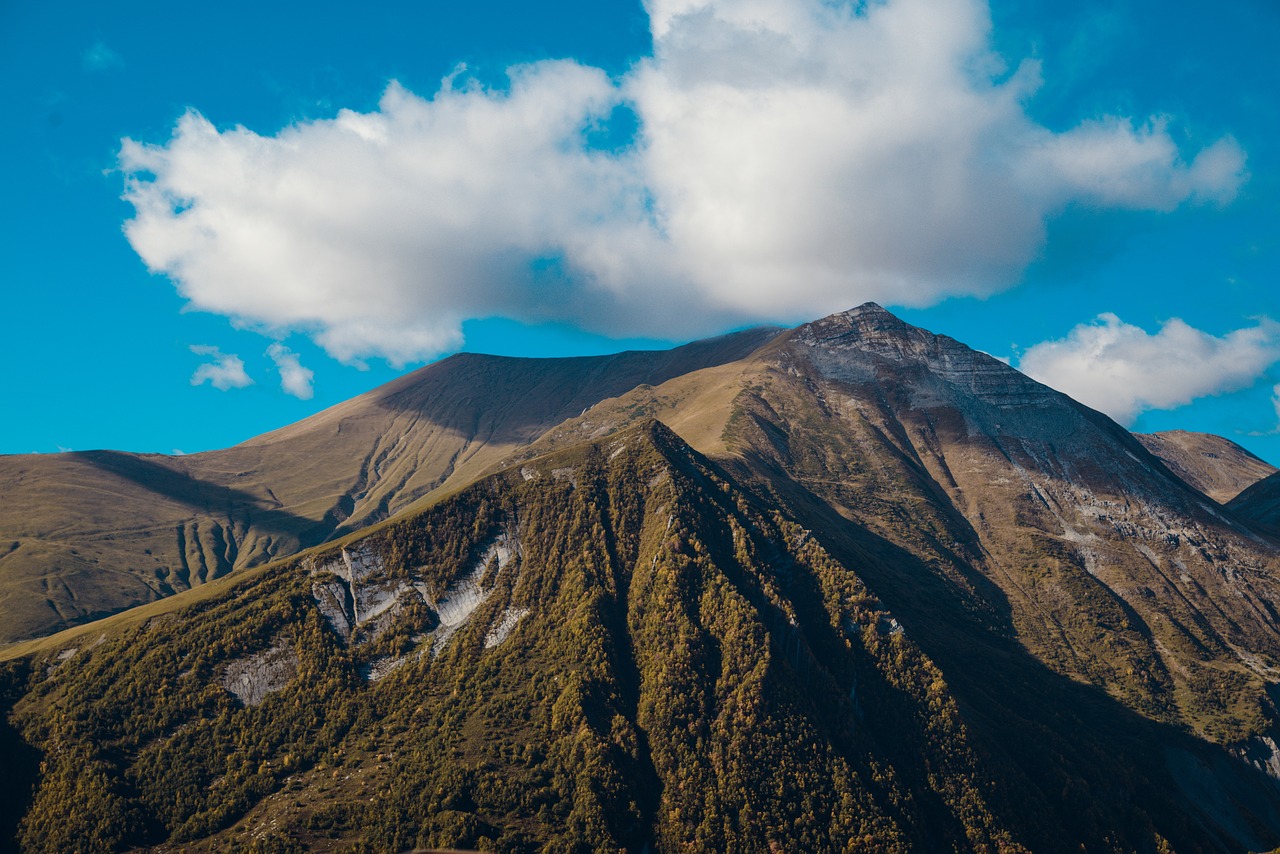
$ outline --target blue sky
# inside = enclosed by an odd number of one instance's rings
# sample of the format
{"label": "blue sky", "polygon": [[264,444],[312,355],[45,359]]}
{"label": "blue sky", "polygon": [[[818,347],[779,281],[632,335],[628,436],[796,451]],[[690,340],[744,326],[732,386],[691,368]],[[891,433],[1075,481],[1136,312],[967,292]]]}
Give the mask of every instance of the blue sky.
{"label": "blue sky", "polygon": [[775,0],[736,3],[660,0],[648,5],[586,3],[381,4],[356,16],[346,4],[269,7],[233,2],[199,10],[158,3],[0,5],[0,73],[11,118],[0,142],[9,165],[0,241],[7,312],[0,453],[105,447],[164,452],[222,447],[310,414],[456,349],[524,355],[582,354],[670,344],[759,322],[795,323],[874,298],[916,323],[1002,357],[1140,430],[1183,428],[1221,433],[1280,465],[1280,104],[1274,45],[1280,43],[1280,9],[1271,0],[1244,0],[1213,9],[1184,2],[1045,3],[897,0],[851,6]]}

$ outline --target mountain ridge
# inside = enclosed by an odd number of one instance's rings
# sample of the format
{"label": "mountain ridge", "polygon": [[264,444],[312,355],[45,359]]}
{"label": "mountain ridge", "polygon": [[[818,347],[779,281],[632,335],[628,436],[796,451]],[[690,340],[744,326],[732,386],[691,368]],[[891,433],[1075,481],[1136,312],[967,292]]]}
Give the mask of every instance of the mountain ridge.
{"label": "mountain ridge", "polygon": [[[758,330],[672,354],[530,366],[526,361],[459,357],[236,453],[354,438],[368,456],[345,464],[400,484],[394,466],[420,464],[425,485],[372,525],[344,531],[379,514],[331,519],[327,541],[253,571],[236,570],[168,601],[5,652],[12,724],[24,743],[58,758],[42,773],[18,829],[33,849],[97,832],[108,847],[150,845],[215,850],[244,835],[279,846],[466,847],[725,848],[771,841],[820,849],[922,850],[935,838],[958,850],[1255,850],[1280,845],[1280,539],[1240,508],[1269,478],[1222,506],[1113,421],[992,358],[868,304],[788,331]],[[95,464],[121,478],[149,476],[172,503],[192,507],[217,494],[109,454]],[[521,412],[508,387],[531,378],[543,410]],[[390,435],[355,415],[372,409],[408,419]],[[420,426],[448,455],[404,439]],[[508,408],[473,419],[494,395]],[[69,802],[94,804],[82,817],[65,814]],[[1249,469],[1228,456],[1228,480]]]}
{"label": "mountain ridge", "polygon": [[1179,430],[1171,430],[1148,434],[1133,434],[1143,445],[1184,481],[1198,489],[1224,506],[1249,487],[1276,472],[1276,468],[1235,443],[1217,435]]}
{"label": "mountain ridge", "polygon": [[664,351],[631,351],[607,356],[538,360],[458,354],[304,420],[224,450],[174,457],[105,451],[0,457],[0,488],[10,500],[0,507],[0,540],[9,546],[0,556],[0,609],[9,614],[0,642],[27,637],[167,595],[244,567],[252,566],[389,517],[423,496],[476,476],[505,451],[521,446],[600,398],[707,364],[729,361],[755,349],[779,331],[764,326]]}

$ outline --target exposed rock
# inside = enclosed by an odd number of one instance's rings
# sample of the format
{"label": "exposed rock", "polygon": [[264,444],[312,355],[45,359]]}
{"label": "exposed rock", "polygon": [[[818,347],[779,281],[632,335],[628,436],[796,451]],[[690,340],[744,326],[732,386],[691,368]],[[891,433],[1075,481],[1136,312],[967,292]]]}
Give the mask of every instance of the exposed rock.
{"label": "exposed rock", "polygon": [[472,569],[453,583],[434,605],[441,626],[432,633],[430,650],[433,657],[439,655],[452,637],[471,617],[492,592],[492,588],[486,590],[482,588],[480,582],[491,561],[496,558],[500,572],[516,553],[509,543],[506,534],[498,537]]}
{"label": "exposed rock", "polygon": [[[340,557],[312,567],[312,574],[323,576],[312,584],[312,594],[317,606],[337,634],[348,643],[358,646],[375,640],[389,630],[402,610],[414,604],[426,604],[434,610],[438,622],[426,648],[433,656],[439,654],[456,631],[464,625],[492,592],[492,578],[486,576],[492,566],[500,573],[516,555],[516,549],[505,533],[497,536],[473,567],[454,581],[437,600],[431,600],[427,583],[410,571],[408,578],[386,578],[383,560],[372,549],[341,550]],[[386,674],[395,665],[383,662],[371,664],[365,678],[372,681]]]}
{"label": "exposed rock", "polygon": [[247,658],[233,661],[227,665],[221,683],[226,690],[234,695],[246,706],[257,706],[269,694],[283,689],[297,674],[298,660],[295,650],[286,644],[280,643],[270,649]]}
{"label": "exposed rock", "polygon": [[312,594],[318,608],[337,634],[344,639],[350,635],[353,628],[350,616],[349,588],[340,581],[315,581],[312,586]]}
{"label": "exposed rock", "polygon": [[1280,780],[1280,748],[1272,737],[1266,736],[1259,736],[1252,739],[1242,747],[1235,751],[1240,758],[1277,780]]}
{"label": "exposed rock", "polygon": [[483,646],[488,649],[498,646],[504,642],[524,617],[528,615],[530,609],[524,608],[507,608],[497,622],[486,635]]}
{"label": "exposed rock", "polygon": [[374,683],[384,678],[408,660],[407,656],[400,656],[395,658],[387,657],[379,658],[365,665],[361,665],[358,669],[359,674],[366,682]]}

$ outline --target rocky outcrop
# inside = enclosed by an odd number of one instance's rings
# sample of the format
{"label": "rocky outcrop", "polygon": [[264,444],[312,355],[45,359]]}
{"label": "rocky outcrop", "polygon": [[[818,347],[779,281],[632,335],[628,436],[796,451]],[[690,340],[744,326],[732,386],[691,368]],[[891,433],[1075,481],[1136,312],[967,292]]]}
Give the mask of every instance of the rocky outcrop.
{"label": "rocky outcrop", "polygon": [[[493,592],[492,577],[508,567],[518,553],[518,544],[504,532],[494,538],[475,563],[459,576],[437,597],[432,597],[426,582],[413,569],[406,574],[389,574],[381,557],[367,546],[356,550],[342,549],[338,555],[312,568],[312,595],[316,605],[335,632],[348,644],[358,646],[370,643],[385,634],[404,610],[416,604],[429,608],[434,617],[435,629],[419,638],[423,653],[438,657],[458,630],[465,626]],[[508,608],[486,637],[486,648],[496,645],[509,634],[526,611]],[[391,672],[404,659],[382,659],[366,665],[362,672],[367,681],[376,681]],[[498,637],[492,644],[488,637]]]}
{"label": "rocky outcrop", "polygon": [[246,706],[257,706],[270,694],[286,687],[296,677],[299,662],[295,651],[288,645],[280,643],[268,650],[252,656],[230,662],[226,667],[221,682],[222,686],[241,701]]}

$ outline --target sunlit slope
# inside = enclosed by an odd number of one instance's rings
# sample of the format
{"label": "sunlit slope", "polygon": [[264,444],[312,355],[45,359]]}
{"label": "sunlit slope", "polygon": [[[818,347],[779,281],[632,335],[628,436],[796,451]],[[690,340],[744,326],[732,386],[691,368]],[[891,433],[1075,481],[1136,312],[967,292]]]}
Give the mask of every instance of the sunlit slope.
{"label": "sunlit slope", "polygon": [[597,358],[518,359],[462,354],[431,365],[303,421],[226,450],[176,457],[109,452],[0,456],[0,611],[0,642],[37,635],[199,584],[237,568],[258,564],[388,517],[432,490],[467,481],[508,453],[534,440],[552,426],[598,402],[643,383],[659,383],[689,371],[742,358],[778,332],[758,328],[665,351],[629,352]]}
{"label": "sunlit slope", "polygon": [[1247,488],[1276,472],[1275,467],[1265,462],[1230,440],[1211,434],[1177,430],[1146,434],[1133,434],[1147,449],[1183,480],[1221,504],[1225,504]]}
{"label": "sunlit slope", "polygon": [[[924,561],[839,515],[815,530],[777,509],[776,497],[699,455],[664,426],[645,420],[607,437],[524,462],[480,481],[427,510],[265,571],[226,580],[196,602],[138,622],[113,618],[64,648],[49,647],[2,672],[21,744],[11,773],[30,773],[38,784],[22,811],[21,841],[31,851],[163,845],[172,850],[363,844],[374,851],[446,846],[490,850],[766,850],[769,843],[806,850],[1232,850],[1273,847],[1280,839],[1280,794],[1254,770],[1182,731],[1135,716],[1111,697],[1056,675],[953,599],[916,614],[890,609],[875,587],[919,583],[927,594],[943,591]],[[929,654],[916,634],[952,641],[946,665]],[[43,771],[27,759],[43,751]]]}

